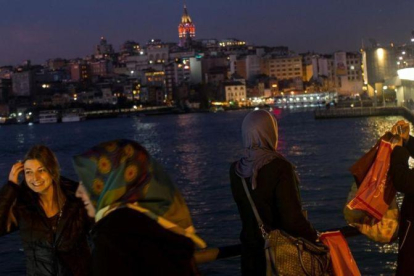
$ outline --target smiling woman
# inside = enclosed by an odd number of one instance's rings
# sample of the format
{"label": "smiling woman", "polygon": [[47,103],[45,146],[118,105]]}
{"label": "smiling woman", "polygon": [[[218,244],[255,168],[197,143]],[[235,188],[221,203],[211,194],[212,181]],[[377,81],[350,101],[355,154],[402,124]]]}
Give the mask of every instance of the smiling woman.
{"label": "smiling woman", "polygon": [[[94,219],[90,219],[84,206],[86,200],[75,197],[79,185],[60,176],[60,170],[58,162],[54,154],[49,148],[40,145],[32,147],[26,155],[24,161],[14,164],[9,175],[9,182],[0,190],[0,236],[7,234],[19,229],[26,257],[26,263],[27,275],[90,275],[90,249],[87,242],[87,235]],[[24,171],[24,180],[19,185],[19,175]]]}

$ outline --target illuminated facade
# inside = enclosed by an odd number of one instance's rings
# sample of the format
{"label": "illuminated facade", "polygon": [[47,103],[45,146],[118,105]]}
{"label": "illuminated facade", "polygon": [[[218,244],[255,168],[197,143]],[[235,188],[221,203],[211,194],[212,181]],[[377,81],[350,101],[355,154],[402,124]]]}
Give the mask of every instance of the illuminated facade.
{"label": "illuminated facade", "polygon": [[271,56],[266,59],[266,67],[265,65],[266,70],[265,72],[268,76],[275,77],[280,80],[284,79],[288,79],[301,78],[302,80],[302,56],[293,56]]}
{"label": "illuminated facade", "polygon": [[396,52],[394,47],[381,47],[375,46],[375,47],[363,49],[363,68],[364,86],[370,97],[374,97],[375,101],[379,98],[379,100],[384,99],[383,94],[383,89],[385,80],[394,78],[397,74]]}
{"label": "illuminated facade", "polygon": [[186,47],[190,46],[191,42],[195,37],[195,26],[190,17],[187,11],[186,5],[184,5],[184,11],[181,20],[181,22],[178,27],[179,41],[179,46],[182,47]]}

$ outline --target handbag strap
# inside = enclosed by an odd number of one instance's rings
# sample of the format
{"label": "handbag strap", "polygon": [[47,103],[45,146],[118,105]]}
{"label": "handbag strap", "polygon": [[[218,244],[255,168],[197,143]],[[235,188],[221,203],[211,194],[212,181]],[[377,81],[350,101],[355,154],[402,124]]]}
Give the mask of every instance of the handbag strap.
{"label": "handbag strap", "polygon": [[255,204],[252,198],[246,183],[245,179],[242,177],[240,177],[242,181],[245,192],[252,208],[253,212],[258,224],[260,230],[264,239],[268,237],[268,234],[264,227],[264,224],[260,217]]}

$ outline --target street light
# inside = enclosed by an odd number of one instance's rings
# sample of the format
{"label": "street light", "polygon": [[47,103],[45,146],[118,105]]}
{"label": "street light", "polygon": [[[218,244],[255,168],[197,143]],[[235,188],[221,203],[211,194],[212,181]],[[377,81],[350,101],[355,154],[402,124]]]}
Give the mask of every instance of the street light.
{"label": "street light", "polygon": [[361,108],[362,110],[363,105],[361,96],[358,92],[358,94],[355,94],[359,97]]}

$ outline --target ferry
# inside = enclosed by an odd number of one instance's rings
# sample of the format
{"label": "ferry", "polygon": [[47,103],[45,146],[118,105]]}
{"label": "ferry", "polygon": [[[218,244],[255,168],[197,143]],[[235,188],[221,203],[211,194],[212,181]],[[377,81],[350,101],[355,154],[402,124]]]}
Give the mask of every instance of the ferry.
{"label": "ferry", "polygon": [[40,124],[49,123],[56,123],[58,122],[59,112],[56,110],[45,110],[39,112],[39,122]]}
{"label": "ferry", "polygon": [[279,96],[275,97],[273,106],[279,108],[297,108],[318,107],[324,107],[328,104],[335,103],[337,102],[337,92],[319,92],[321,93],[298,94],[294,94]]}
{"label": "ferry", "polygon": [[83,109],[79,108],[71,108],[73,109],[68,109],[63,112],[62,117],[62,121],[63,123],[70,122],[76,122],[83,121],[87,118],[86,117]]}

